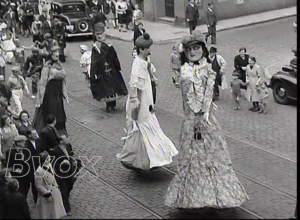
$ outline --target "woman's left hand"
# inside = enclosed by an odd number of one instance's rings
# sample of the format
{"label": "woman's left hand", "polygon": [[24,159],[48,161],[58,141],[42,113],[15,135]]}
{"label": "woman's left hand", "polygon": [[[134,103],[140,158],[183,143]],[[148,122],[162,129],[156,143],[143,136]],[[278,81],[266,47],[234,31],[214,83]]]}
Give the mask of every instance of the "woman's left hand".
{"label": "woman's left hand", "polygon": [[205,112],[203,115],[204,120],[210,127],[212,125],[209,120],[209,112]]}

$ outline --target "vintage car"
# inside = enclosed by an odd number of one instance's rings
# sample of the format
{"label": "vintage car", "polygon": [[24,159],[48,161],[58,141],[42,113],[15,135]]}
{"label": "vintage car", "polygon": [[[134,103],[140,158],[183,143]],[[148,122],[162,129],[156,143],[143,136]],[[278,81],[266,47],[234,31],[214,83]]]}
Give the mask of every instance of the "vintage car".
{"label": "vintage car", "polygon": [[35,14],[39,14],[39,7],[38,9],[39,2],[36,0],[28,0],[28,3],[32,6],[33,10],[34,15]]}
{"label": "vintage car", "polygon": [[65,33],[66,37],[85,36],[90,36],[93,34],[92,31],[92,24],[87,12],[86,2],[83,0],[60,0],[52,2],[51,3],[51,9],[54,13],[54,18],[56,18],[60,20],[65,26]]}
{"label": "vintage car", "polygon": [[280,104],[288,104],[290,100],[297,100],[297,67],[296,67],[292,65],[288,65],[283,67],[282,66],[282,71],[277,71],[277,73],[273,75],[270,81],[270,88],[272,88],[273,92],[273,96],[276,102]]}

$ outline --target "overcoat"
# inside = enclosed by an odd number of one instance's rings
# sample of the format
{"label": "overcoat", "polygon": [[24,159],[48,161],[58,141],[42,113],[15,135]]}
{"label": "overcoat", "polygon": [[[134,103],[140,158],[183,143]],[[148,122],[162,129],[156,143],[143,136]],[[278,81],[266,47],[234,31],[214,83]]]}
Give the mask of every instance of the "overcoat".
{"label": "overcoat", "polygon": [[[36,188],[38,192],[38,197],[36,207],[36,213],[35,217],[41,219],[58,219],[63,217],[67,215],[65,209],[63,205],[61,194],[59,190],[58,185],[53,174],[49,171],[47,171],[43,168],[40,165],[35,173],[35,182]],[[52,195],[48,198],[44,198],[46,197],[42,196],[50,192],[51,192]]]}

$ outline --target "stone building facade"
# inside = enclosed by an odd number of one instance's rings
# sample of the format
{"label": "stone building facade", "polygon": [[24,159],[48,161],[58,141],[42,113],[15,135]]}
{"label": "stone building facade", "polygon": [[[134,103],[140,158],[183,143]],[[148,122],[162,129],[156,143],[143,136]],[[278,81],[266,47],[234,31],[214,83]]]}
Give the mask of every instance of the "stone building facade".
{"label": "stone building facade", "polygon": [[[296,6],[297,0],[194,0],[198,6],[199,13],[201,17],[198,23],[200,24],[204,24],[206,15],[207,3],[212,2],[216,11],[218,20],[226,19],[252,14],[273,10],[289,7]],[[135,4],[139,4],[145,16],[145,19],[153,21],[162,20],[166,21],[171,22],[175,25],[182,26],[186,26],[185,17],[185,8],[188,3],[188,0],[131,0]]]}

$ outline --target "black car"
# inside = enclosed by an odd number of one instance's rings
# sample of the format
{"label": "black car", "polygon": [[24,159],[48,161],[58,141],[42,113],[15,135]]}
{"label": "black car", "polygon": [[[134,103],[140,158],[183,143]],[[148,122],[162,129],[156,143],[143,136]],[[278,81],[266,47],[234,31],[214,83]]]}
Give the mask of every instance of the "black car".
{"label": "black car", "polygon": [[92,31],[92,25],[91,20],[88,15],[87,10],[86,2],[83,0],[60,0],[52,2],[51,3],[51,9],[54,13],[54,18],[56,18],[60,20],[65,26],[66,33],[65,31],[65,33],[66,37],[85,36],[90,36],[93,34]]}
{"label": "black car", "polygon": [[292,65],[289,65],[282,67],[282,71],[277,71],[277,73],[272,76],[270,83],[270,87],[272,88],[275,101],[280,104],[288,104],[290,100],[297,100],[297,67]]}
{"label": "black car", "polygon": [[28,0],[28,3],[32,6],[33,10],[33,13],[37,15],[39,14],[39,10],[38,6],[39,4],[38,0]]}

